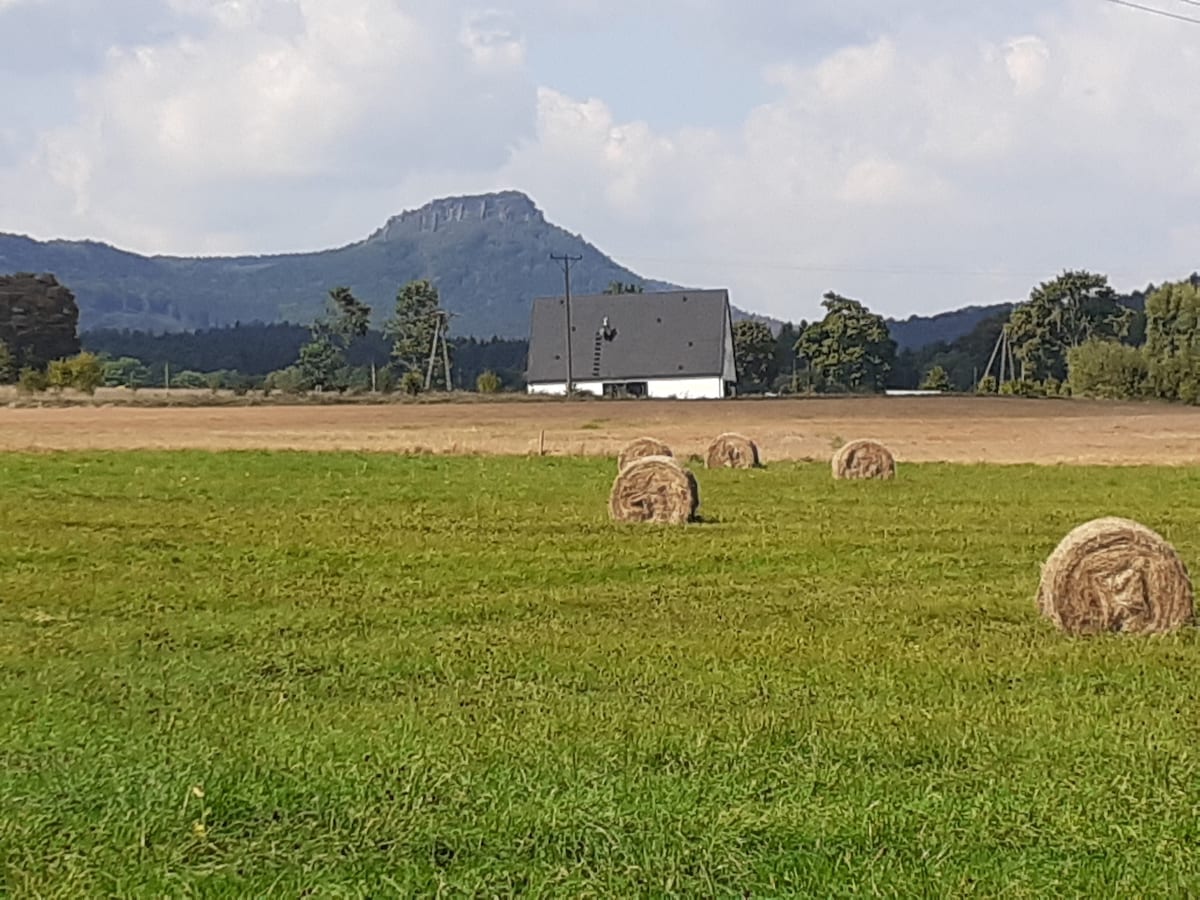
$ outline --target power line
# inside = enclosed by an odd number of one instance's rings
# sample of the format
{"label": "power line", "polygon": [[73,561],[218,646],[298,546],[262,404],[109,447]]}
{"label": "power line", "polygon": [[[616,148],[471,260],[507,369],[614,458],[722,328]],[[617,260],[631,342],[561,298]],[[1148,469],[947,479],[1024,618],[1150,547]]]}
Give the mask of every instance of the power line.
{"label": "power line", "polygon": [[[1200,19],[1155,7],[1148,6],[1126,0],[1106,0],[1106,2],[1132,9],[1172,19],[1192,24],[1200,25]],[[1200,6],[1200,0],[1180,0],[1196,6]]]}
{"label": "power line", "polygon": [[[935,266],[860,266],[841,264],[825,264],[787,263],[768,260],[724,259],[710,257],[703,259],[694,259],[671,257],[659,257],[614,253],[613,258],[632,263],[650,263],[672,265],[717,267],[725,269],[764,269],[825,274],[857,274],[927,278],[932,277],[1029,278],[1045,277],[1048,272],[1059,269],[1062,265],[1052,265],[1039,270],[975,269]],[[1109,274],[1130,274],[1115,272]]]}

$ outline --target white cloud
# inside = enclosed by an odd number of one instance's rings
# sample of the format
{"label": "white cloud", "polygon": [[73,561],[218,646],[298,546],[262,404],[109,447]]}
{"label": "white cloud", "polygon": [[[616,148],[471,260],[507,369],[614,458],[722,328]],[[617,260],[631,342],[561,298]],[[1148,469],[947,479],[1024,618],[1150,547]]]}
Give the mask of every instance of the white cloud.
{"label": "white cloud", "polygon": [[515,69],[525,63],[525,44],[510,15],[498,10],[471,11],[465,15],[459,34],[459,41],[470,53],[475,64],[484,68]]}
{"label": "white cloud", "polygon": [[[194,24],[160,41],[112,46],[97,73],[77,86],[80,115],[42,132],[35,150],[9,178],[26,207],[17,221],[16,207],[0,208],[0,228],[94,236],[148,250],[195,251],[282,249],[344,240],[350,218],[365,230],[368,220],[346,208],[346,197],[362,197],[420,173],[500,166],[512,142],[532,130],[535,104],[521,66],[520,37],[495,15],[471,14],[462,20],[441,10],[410,12],[392,0],[170,0],[175,13]],[[346,220],[330,219],[328,208],[343,209]],[[314,204],[309,210],[297,207],[300,197]],[[307,233],[298,232],[296,222],[311,223]],[[60,206],[47,208],[46,199],[58,197]]]}
{"label": "white cloud", "polygon": [[[1083,265],[1110,272],[1120,285],[1182,275],[1193,265],[1200,175],[1200,50],[1183,26],[1082,0],[979,6],[943,0],[817,2],[750,11],[730,0],[666,0],[654,13],[674,20],[715,66],[753,58],[761,71],[762,100],[722,127],[665,127],[652,112],[627,116],[605,88],[646,77],[614,46],[611,63],[583,79],[576,66],[547,68],[546,53],[572,33],[581,41],[602,21],[636,30],[645,4],[624,0],[512,0],[503,7],[457,0],[160,0],[155,14],[140,0],[135,22],[97,17],[107,30],[79,56],[93,68],[55,83],[57,119],[28,103],[29,81],[0,82],[0,100],[27,111],[0,131],[0,229],[105,239],[147,251],[254,251],[325,246],[355,239],[397,209],[444,193],[513,186],[530,191],[551,216],[650,276],[732,287],[741,304],[794,318],[814,315],[821,292],[834,287],[894,314],[1011,298],[1061,267]],[[0,0],[0,12],[82,7],[91,0]],[[565,89],[569,75],[585,87]]]}
{"label": "white cloud", "polygon": [[[522,148],[507,171],[555,202],[570,224],[586,228],[599,243],[654,274],[692,283],[730,283],[743,304],[785,316],[812,316],[821,293],[830,287],[858,294],[892,315],[1023,296],[1035,280],[1077,264],[1111,272],[1117,284],[1138,285],[1192,271],[1200,182],[1200,99],[1190,87],[1200,79],[1200,57],[1178,32],[1143,19],[1114,17],[1078,7],[1073,14],[1045,20],[1038,31],[986,41],[949,41],[934,27],[838,50],[808,66],[793,61],[766,67],[764,77],[781,92],[774,100],[751,111],[738,132],[662,132],[643,122],[621,123],[600,100],[579,101],[544,91],[537,144]],[[614,165],[613,143],[622,132],[637,134]]]}

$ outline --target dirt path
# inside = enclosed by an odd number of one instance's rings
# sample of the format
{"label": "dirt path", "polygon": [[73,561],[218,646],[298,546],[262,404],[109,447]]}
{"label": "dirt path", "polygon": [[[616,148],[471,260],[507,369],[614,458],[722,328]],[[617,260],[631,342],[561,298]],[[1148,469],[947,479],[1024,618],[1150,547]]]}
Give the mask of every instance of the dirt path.
{"label": "dirt path", "polygon": [[0,450],[187,448],[471,452],[504,454],[536,452],[542,430],[548,454],[614,454],[628,439],[648,433],[666,441],[680,454],[701,453],[709,440],[722,431],[740,431],[758,441],[765,459],[826,459],[842,441],[869,436],[886,442],[901,460],[977,462],[1200,463],[1200,409],[1155,405],[945,397],[696,402],[657,401],[351,405],[347,406],[165,407],[153,408],[113,405],[55,408],[0,408]]}

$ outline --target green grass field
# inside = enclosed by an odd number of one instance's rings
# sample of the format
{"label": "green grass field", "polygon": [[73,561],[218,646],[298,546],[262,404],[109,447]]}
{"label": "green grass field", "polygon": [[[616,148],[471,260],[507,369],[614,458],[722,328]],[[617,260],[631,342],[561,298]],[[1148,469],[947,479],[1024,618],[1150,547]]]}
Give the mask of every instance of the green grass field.
{"label": "green grass field", "polygon": [[759,472],[699,472],[705,522],[677,530],[610,525],[604,508],[614,464],[601,460],[436,458],[358,455],[145,453],[0,457],[0,882],[11,896],[79,896],[728,895],[1138,896],[1200,893],[1200,641],[1194,632],[1163,638],[1064,639],[1039,620],[1032,605],[1041,561],[1069,529],[1092,516],[1117,513],[1146,521],[1200,566],[1200,474],[1184,469],[903,466],[897,483],[833,483],[825,465],[778,465]]}

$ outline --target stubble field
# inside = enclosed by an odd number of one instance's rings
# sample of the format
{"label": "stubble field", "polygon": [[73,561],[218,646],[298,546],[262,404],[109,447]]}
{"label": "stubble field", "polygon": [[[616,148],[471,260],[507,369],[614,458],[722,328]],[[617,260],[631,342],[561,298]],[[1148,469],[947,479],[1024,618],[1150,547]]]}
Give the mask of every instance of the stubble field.
{"label": "stubble field", "polygon": [[[152,392],[102,391],[96,405],[30,408],[0,406],[0,450],[85,449],[271,449],[506,454],[536,453],[544,432],[545,452],[551,455],[615,455],[625,442],[648,433],[687,453],[702,453],[708,442],[722,431],[741,431],[756,439],[767,460],[827,460],[837,444],[863,436],[883,440],[904,461],[1125,464],[1200,464],[1200,409],[1179,406],[962,397],[817,399],[723,402],[581,402],[507,400],[500,402],[206,406],[132,406],[156,401]],[[186,403],[205,402],[202,395],[183,398]]]}
{"label": "stubble field", "polygon": [[1185,895],[1200,890],[1200,645],[1194,631],[1163,638],[1065,640],[1033,612],[1039,563],[1071,527],[1093,516],[1120,512],[1158,528],[1193,565],[1200,556],[1200,480],[1190,468],[904,465],[896,483],[833,483],[825,463],[775,463],[758,472],[699,472],[704,522],[677,529],[616,527],[604,515],[614,463],[602,458],[189,451],[0,454],[0,852],[4,886],[12,896],[510,896]]}

